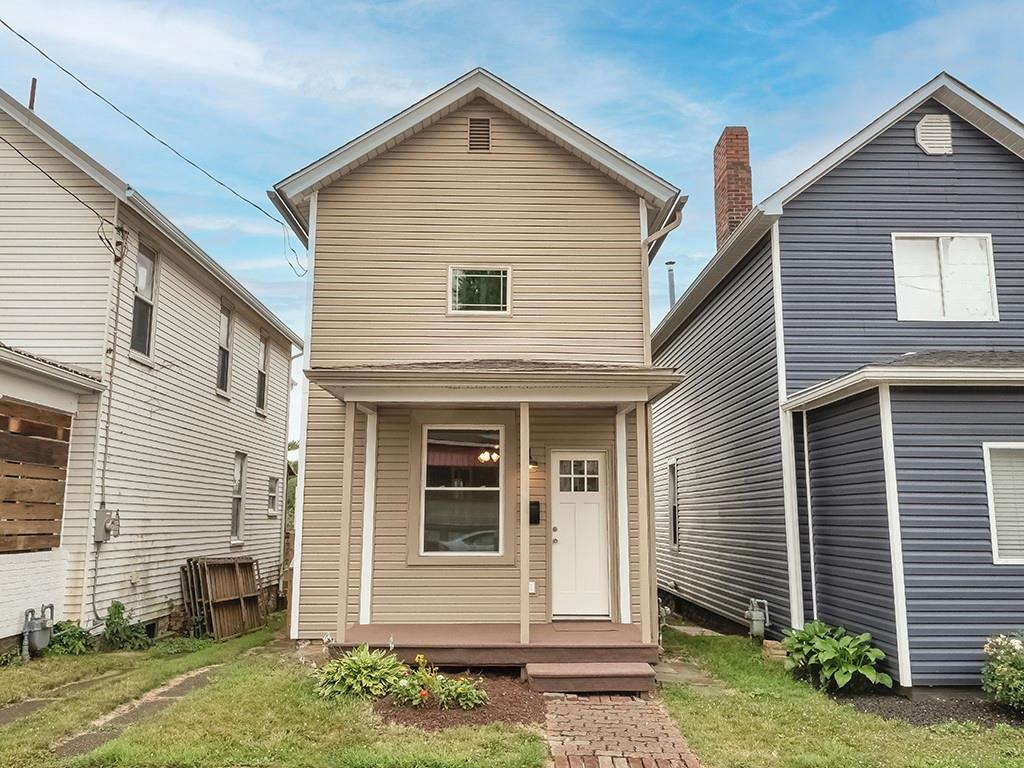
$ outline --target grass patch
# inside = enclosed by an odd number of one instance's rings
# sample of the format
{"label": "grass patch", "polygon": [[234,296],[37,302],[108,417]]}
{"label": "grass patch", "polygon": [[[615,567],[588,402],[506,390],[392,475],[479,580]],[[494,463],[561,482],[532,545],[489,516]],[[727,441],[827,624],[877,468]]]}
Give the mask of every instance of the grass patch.
{"label": "grass patch", "polygon": [[8,680],[17,686],[18,698],[47,692],[59,684],[87,678],[111,669],[123,670],[125,674],[70,692],[66,696],[0,729],[0,766],[7,768],[35,768],[62,764],[50,752],[51,745],[84,730],[97,717],[190,670],[231,661],[247,650],[267,643],[281,624],[283,617],[273,616],[269,626],[239,638],[209,645],[195,652],[159,658],[151,656],[148,652],[95,654],[89,656],[42,659],[20,667],[2,670],[0,688],[6,696]]}
{"label": "grass patch", "polygon": [[806,684],[793,680],[780,664],[764,661],[760,652],[744,637],[688,637],[669,629],[665,634],[665,650],[694,660],[726,684],[726,690],[705,692],[684,684],[667,684],[664,689],[665,704],[706,768],[960,768],[1017,768],[1024,763],[1024,731],[1003,724],[987,730],[971,724],[918,727],[860,712],[836,702]]}
{"label": "grass patch", "polygon": [[240,659],[221,670],[209,685],[150,720],[132,726],[118,738],[77,761],[78,768],[151,768],[174,766],[202,768],[226,765],[361,768],[475,768],[483,765],[498,768],[538,768],[544,764],[546,753],[541,737],[533,731],[521,727],[497,726],[456,728],[437,733],[380,724],[367,702],[346,696],[326,701],[316,695],[314,681],[308,670],[295,663],[272,657]]}

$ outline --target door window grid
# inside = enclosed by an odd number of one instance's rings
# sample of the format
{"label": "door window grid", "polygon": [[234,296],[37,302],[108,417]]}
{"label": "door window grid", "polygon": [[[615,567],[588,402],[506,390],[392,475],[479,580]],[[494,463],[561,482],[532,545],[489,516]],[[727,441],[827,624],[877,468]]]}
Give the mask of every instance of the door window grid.
{"label": "door window grid", "polygon": [[599,462],[595,460],[587,460],[573,459],[573,460],[559,460],[559,490],[563,492],[596,492],[600,491],[599,482]]}

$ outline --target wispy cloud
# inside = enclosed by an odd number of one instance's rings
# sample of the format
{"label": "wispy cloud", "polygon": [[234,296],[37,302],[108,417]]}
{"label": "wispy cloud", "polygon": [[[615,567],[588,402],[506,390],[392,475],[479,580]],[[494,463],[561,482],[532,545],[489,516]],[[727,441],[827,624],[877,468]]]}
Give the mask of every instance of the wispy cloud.
{"label": "wispy cloud", "polygon": [[257,214],[245,217],[210,214],[195,214],[176,217],[176,222],[184,228],[193,230],[255,236],[282,237],[282,231],[280,226],[269,220],[261,217]]}

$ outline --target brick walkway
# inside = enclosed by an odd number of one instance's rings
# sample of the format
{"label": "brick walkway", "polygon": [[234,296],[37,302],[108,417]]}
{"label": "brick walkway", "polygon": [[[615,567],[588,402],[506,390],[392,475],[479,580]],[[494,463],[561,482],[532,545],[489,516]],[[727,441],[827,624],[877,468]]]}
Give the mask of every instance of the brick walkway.
{"label": "brick walkway", "polygon": [[627,696],[595,696],[547,694],[546,737],[553,759],[554,768],[700,768],[700,763],[657,698],[638,698]]}

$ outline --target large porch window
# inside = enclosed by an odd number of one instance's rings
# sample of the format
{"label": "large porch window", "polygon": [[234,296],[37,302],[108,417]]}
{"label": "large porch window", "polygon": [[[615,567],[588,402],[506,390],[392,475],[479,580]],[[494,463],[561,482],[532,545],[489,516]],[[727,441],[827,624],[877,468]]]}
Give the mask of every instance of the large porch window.
{"label": "large porch window", "polygon": [[502,463],[504,451],[504,429],[499,426],[425,426],[424,431],[424,447],[423,494],[420,539],[420,552],[424,555],[493,555],[502,553]]}

